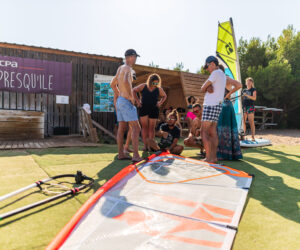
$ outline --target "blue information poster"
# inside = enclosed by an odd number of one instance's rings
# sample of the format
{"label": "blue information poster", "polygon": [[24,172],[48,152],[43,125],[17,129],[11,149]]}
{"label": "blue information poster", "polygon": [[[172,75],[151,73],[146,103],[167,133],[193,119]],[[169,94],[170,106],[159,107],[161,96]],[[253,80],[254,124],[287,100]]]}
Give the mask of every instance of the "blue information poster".
{"label": "blue information poster", "polygon": [[114,105],[113,101],[114,97],[114,93],[110,86],[111,79],[113,78],[112,76],[108,76],[96,74],[94,76],[94,85],[93,108],[93,112],[114,112]]}

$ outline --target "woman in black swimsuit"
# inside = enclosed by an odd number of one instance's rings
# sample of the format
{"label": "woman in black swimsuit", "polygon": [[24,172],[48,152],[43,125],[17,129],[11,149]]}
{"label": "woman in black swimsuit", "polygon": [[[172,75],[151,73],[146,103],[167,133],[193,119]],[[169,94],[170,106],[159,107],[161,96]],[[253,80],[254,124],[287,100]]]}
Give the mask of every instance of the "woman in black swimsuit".
{"label": "woman in black swimsuit", "polygon": [[[148,139],[154,140],[155,132],[155,127],[157,120],[159,116],[159,107],[163,104],[167,97],[165,92],[161,87],[161,77],[157,74],[151,74],[148,78],[147,83],[140,84],[133,89],[133,94],[139,108],[140,121],[142,128],[142,137],[144,144],[144,151],[148,150],[148,142],[147,144]],[[141,95],[141,101],[137,96],[138,91]]]}

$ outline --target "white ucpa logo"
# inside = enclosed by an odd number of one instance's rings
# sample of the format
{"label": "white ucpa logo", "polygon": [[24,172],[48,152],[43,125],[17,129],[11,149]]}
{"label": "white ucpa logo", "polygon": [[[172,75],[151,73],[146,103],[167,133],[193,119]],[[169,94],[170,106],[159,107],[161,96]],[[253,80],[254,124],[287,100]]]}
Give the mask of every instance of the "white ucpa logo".
{"label": "white ucpa logo", "polygon": [[0,60],[0,67],[6,67],[11,66],[9,67],[17,68],[18,67],[18,63],[14,61],[12,61]]}

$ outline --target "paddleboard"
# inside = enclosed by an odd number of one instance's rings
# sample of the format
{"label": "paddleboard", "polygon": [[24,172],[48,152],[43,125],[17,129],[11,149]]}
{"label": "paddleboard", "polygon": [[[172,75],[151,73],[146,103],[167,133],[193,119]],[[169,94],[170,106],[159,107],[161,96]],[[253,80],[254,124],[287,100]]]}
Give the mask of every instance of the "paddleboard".
{"label": "paddleboard", "polygon": [[240,142],[240,146],[243,147],[259,147],[271,145],[271,141],[267,139],[259,138],[261,139],[255,139],[255,141],[249,140],[241,140]]}

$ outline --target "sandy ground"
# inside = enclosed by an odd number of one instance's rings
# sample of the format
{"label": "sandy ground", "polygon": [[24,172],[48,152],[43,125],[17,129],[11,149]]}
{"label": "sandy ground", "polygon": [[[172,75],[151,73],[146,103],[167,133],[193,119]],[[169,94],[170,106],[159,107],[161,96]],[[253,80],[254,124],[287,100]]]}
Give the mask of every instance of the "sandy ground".
{"label": "sandy ground", "polygon": [[[271,140],[272,144],[275,145],[283,145],[281,144],[288,145],[300,145],[300,129],[286,130],[272,129],[268,129],[266,130],[257,130],[256,133],[256,138],[265,138]],[[248,134],[247,139],[252,138]]]}

